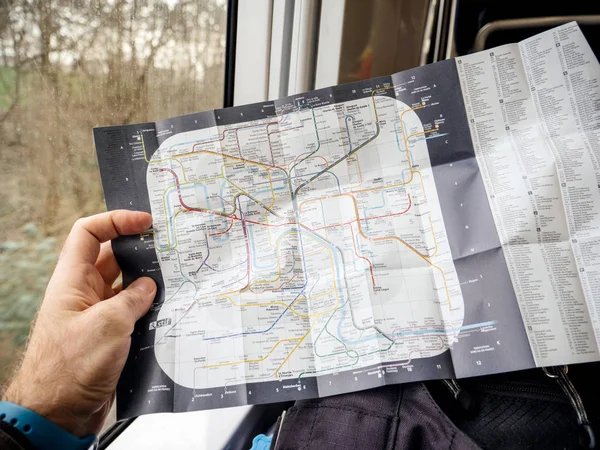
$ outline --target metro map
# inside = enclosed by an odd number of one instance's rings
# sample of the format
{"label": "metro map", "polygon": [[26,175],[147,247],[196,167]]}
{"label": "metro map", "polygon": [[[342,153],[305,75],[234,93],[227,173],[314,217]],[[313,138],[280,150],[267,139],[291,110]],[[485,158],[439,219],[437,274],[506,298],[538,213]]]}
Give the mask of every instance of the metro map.
{"label": "metro map", "polygon": [[[414,80],[398,86],[380,85],[363,98],[341,102],[299,98],[292,104],[278,107],[271,118],[245,121],[242,112],[238,124],[199,129],[170,135],[150,158],[146,153],[143,130],[135,138],[141,142],[147,164],[147,185],[153,217],[154,243],[165,285],[165,300],[160,306],[154,344],[155,359],[166,374],[178,384],[196,390],[264,381],[295,380],[300,388],[302,377],[330,374],[362,367],[411,369],[413,361],[442,354],[455,343],[463,326],[464,308],[462,295],[450,251],[427,148],[427,140],[444,138],[445,119],[442,115],[432,123],[422,123],[416,111],[435,105],[434,88],[416,86]],[[398,98],[415,98],[409,105]]]}

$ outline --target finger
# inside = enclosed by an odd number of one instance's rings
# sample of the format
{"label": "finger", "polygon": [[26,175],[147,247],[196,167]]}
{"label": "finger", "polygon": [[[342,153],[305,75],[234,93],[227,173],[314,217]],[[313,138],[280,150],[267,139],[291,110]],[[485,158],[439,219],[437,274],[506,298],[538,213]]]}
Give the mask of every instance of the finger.
{"label": "finger", "polygon": [[136,280],[124,290],[118,294],[104,302],[109,306],[118,309],[123,313],[119,316],[131,327],[150,309],[156,293],[156,283],[151,278],[143,277]]}
{"label": "finger", "polygon": [[101,244],[100,252],[95,266],[107,285],[111,287],[121,272],[120,268],[113,253],[111,242],[106,242]]}
{"label": "finger", "polygon": [[104,283],[102,300],[108,299],[113,297],[117,294],[116,293],[112,287],[109,285],[105,284]]}
{"label": "finger", "polygon": [[118,282],[112,286],[112,291],[113,289],[114,294],[117,294],[121,292],[122,291],[122,287],[123,285],[122,281],[120,281]]}
{"label": "finger", "polygon": [[98,257],[101,243],[108,241],[122,235],[130,235],[140,233],[149,228],[152,222],[151,214],[124,210],[116,210],[80,219],[76,221],[66,241],[61,254],[61,261],[69,263],[84,262],[94,264]]}

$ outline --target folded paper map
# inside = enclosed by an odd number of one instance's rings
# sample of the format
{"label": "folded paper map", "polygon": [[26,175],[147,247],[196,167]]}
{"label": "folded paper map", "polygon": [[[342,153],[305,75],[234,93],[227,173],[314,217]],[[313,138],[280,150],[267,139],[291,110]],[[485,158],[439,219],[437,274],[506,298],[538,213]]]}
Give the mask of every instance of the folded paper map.
{"label": "folded paper map", "polygon": [[545,366],[600,360],[600,66],[576,23],[571,23],[513,44],[383,77],[309,92],[262,103],[204,112],[147,123],[94,129],[95,140],[108,209],[144,210],[153,214],[153,228],[141,235],[118,238],[113,244],[126,284],[140,276],[153,277],[160,287],[152,309],[135,327],[130,355],[118,388],[118,418],[155,412],[196,410],[325,396],[409,381],[466,377]]}

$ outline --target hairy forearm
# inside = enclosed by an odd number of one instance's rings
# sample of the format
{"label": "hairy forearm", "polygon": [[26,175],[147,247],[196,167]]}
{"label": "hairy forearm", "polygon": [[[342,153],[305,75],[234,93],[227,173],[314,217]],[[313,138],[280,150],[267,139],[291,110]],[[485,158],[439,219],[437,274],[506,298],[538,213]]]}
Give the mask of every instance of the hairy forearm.
{"label": "hairy forearm", "polygon": [[44,417],[76,437],[98,434],[114,400],[114,392],[129,351],[135,322],[149,310],[156,293],[156,284],[149,278],[138,279],[124,290],[115,293],[112,287],[120,272],[108,241],[122,235],[141,233],[151,225],[150,214],[127,211],[115,211],[79,220],[68,237],[42,303],[22,361],[1,396],[3,400],[19,405]]}
{"label": "hairy forearm", "polygon": [[[31,346],[32,350],[25,359],[21,360],[16,370],[14,370],[1,396],[2,400],[11,402],[22,406],[48,419],[73,435],[80,437],[87,433],[81,426],[89,421],[90,414],[75,411],[71,405],[65,403],[64,399],[72,398],[73,394],[65,391],[73,388],[73,384],[63,378],[67,376],[62,365],[57,363],[56,358],[48,358],[45,364],[35,362],[40,358],[35,353],[35,346]],[[57,378],[55,374],[62,374]]]}

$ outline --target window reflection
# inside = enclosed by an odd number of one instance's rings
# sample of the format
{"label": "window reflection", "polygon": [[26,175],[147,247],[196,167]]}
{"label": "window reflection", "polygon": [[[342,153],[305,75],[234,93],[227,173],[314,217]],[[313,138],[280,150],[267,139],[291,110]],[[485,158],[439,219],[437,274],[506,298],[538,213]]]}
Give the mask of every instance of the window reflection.
{"label": "window reflection", "polygon": [[387,75],[414,67],[419,65],[425,27],[425,22],[430,2],[422,0],[375,0],[371,1],[355,0],[346,0],[345,4],[339,82],[343,83]]}
{"label": "window reflection", "polygon": [[57,258],[57,252],[72,223],[79,217],[99,212],[105,208],[92,137],[92,127],[153,120],[222,106],[226,36],[226,0],[164,1],[152,0],[66,1],[8,0],[0,3],[0,172],[0,350],[0,378],[6,374],[28,334],[29,327]]}

